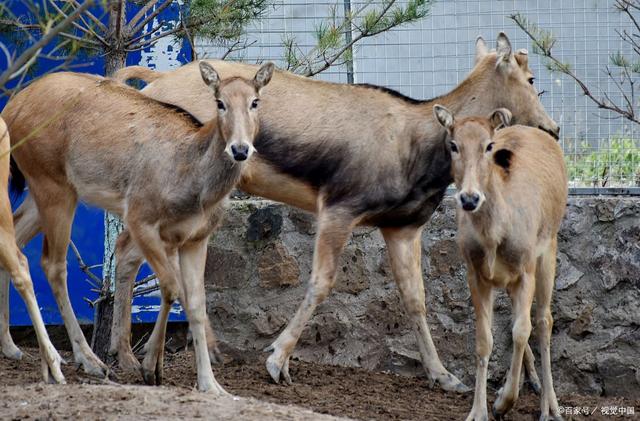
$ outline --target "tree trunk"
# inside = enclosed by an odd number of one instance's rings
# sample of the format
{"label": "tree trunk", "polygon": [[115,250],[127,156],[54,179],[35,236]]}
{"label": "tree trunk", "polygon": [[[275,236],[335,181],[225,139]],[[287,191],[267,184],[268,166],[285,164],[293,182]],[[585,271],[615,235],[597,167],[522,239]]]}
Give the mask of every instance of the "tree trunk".
{"label": "tree trunk", "polygon": [[[124,228],[122,221],[115,215],[105,212],[104,227],[103,282],[100,298],[95,308],[94,319],[94,328],[91,343],[92,349],[101,360],[106,361],[110,344],[111,328],[113,316],[113,293],[115,286],[115,248],[117,237]],[[126,1],[112,3],[109,9],[109,31],[111,35],[108,39],[110,46],[106,49],[105,60],[105,75],[110,76],[118,70],[125,67],[127,54],[123,46],[128,35],[125,33],[126,13]]]}

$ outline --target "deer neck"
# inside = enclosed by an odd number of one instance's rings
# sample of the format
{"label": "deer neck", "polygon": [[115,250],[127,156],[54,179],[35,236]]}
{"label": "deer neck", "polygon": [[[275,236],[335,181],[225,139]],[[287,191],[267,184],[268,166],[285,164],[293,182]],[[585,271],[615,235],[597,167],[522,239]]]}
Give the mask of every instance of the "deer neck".
{"label": "deer neck", "polygon": [[225,146],[216,118],[204,125],[198,133],[198,138],[194,145],[195,159],[193,176],[198,179],[193,181],[202,187],[200,198],[203,207],[217,203],[229,194],[239,179],[243,164],[234,160],[225,150]]}

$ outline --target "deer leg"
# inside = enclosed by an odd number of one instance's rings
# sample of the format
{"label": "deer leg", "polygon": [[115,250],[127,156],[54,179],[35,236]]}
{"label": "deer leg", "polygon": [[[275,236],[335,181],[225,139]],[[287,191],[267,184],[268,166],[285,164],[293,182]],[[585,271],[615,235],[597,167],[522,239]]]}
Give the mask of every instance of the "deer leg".
{"label": "deer leg", "polygon": [[426,318],[425,293],[421,269],[421,228],[403,228],[399,229],[383,229],[383,234],[389,253],[391,265],[395,280],[398,286],[403,303],[410,318],[417,340],[422,362],[426,372],[431,380],[438,383],[445,390],[462,393],[470,390],[443,366],[439,358],[430,333]]}
{"label": "deer leg", "polygon": [[476,339],[475,343],[476,361],[476,374],[474,400],[472,409],[466,420],[469,421],[488,421],[487,398],[486,390],[487,386],[488,364],[493,345],[493,339],[491,330],[493,317],[493,302],[494,298],[491,286],[481,281],[472,267],[469,267],[467,276],[476,318]]}
{"label": "deer leg", "polygon": [[335,209],[327,209],[319,211],[318,218],[318,227],[316,238],[311,279],[304,299],[293,318],[282,333],[278,337],[265,351],[274,351],[267,359],[266,366],[272,378],[278,384],[281,378],[288,384],[292,384],[288,369],[289,358],[306,324],[311,317],[316,307],[323,302],[331,290],[335,282],[335,273],[339,256],[355,224],[355,220],[349,213]]}
{"label": "deer leg", "polygon": [[512,408],[519,395],[519,390],[521,371],[525,349],[528,343],[531,331],[531,309],[533,298],[535,291],[535,263],[525,266],[517,282],[507,287],[512,301],[514,323],[512,328],[513,346],[512,360],[505,384],[498,393],[498,396],[492,410],[497,419]]}
{"label": "deer leg", "polygon": [[51,342],[48,335],[36,300],[27,260],[15,243],[14,231],[8,197],[5,206],[0,207],[0,245],[0,265],[7,270],[14,282],[14,286],[26,304],[38,341],[42,361],[41,366],[43,379],[46,383],[51,380],[58,383],[66,383],[60,367],[62,359]]}
{"label": "deer leg", "polygon": [[542,390],[540,380],[537,373],[535,366],[535,358],[529,344],[525,347],[524,362],[526,378],[530,387],[533,389],[534,393],[540,395]]}
{"label": "deer leg", "polygon": [[[10,334],[9,315],[9,292],[10,274],[6,271],[0,268],[0,347],[3,353],[7,358],[19,360],[22,356],[22,352],[14,343]],[[19,248],[23,247],[40,231],[40,221],[37,207],[31,195],[28,195],[13,216],[15,235],[15,242]],[[3,220],[9,221],[9,218]]]}
{"label": "deer leg", "polygon": [[561,420],[556,394],[554,388],[551,370],[550,341],[553,322],[553,318],[551,312],[551,300],[554,286],[556,265],[557,245],[557,240],[554,239],[548,250],[539,258],[536,275],[536,326],[538,330],[543,382],[541,398],[541,415],[540,420]]}
{"label": "deer leg", "polygon": [[143,256],[131,238],[129,232],[125,229],[118,237],[116,244],[116,284],[114,300],[114,307],[109,354],[117,357],[119,367],[125,371],[134,372],[140,372],[141,366],[131,347],[131,310],[135,277],[144,260]]}
{"label": "deer leg", "polygon": [[189,322],[189,327],[192,333],[197,369],[198,389],[203,392],[208,392],[217,395],[229,395],[215,379],[211,367],[206,335],[207,316],[206,311],[206,296],[204,284],[204,274],[206,259],[208,237],[201,240],[184,245],[179,252],[179,260],[182,284],[185,298],[183,302]]}
{"label": "deer leg", "polygon": [[163,363],[166,328],[170,309],[173,303],[180,295],[178,255],[177,251],[168,248],[162,240],[156,227],[132,220],[127,220],[127,224],[131,237],[158,277],[162,297],[159,315],[147,344],[147,351],[142,364],[142,373],[146,383],[160,385],[163,379]]}
{"label": "deer leg", "polygon": [[[38,204],[43,228],[45,234],[41,264],[50,284],[68,333],[76,362],[82,365],[84,370],[88,374],[103,377],[108,373],[108,369],[93,352],[87,342],[76,318],[69,298],[67,286],[67,263],[66,259],[71,229],[76,203],[75,193],[67,189],[49,185],[49,189],[43,196],[47,198],[56,198],[52,200],[39,202],[37,192],[32,188],[32,192]],[[32,186],[38,184],[32,182]]]}

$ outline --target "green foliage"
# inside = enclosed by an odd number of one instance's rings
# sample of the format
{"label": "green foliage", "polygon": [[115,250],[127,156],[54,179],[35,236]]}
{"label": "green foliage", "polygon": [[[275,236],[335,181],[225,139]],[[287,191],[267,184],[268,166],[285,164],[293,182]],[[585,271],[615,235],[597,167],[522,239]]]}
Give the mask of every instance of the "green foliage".
{"label": "green foliage", "polygon": [[640,144],[634,139],[622,137],[613,137],[608,143],[608,148],[605,143],[599,148],[594,148],[587,142],[582,142],[578,153],[565,156],[569,180],[580,182],[596,187],[640,186]]}
{"label": "green foliage", "polygon": [[[418,21],[428,15],[435,0],[409,0],[400,4],[395,0],[374,1],[370,0],[363,4],[359,3],[358,8],[343,16],[338,14],[338,10],[343,10],[341,0],[330,8],[328,17],[315,27],[314,35],[316,43],[314,47],[305,51],[297,43],[294,37],[286,37],[282,40],[285,47],[284,59],[289,70],[309,76],[315,75],[333,65],[338,65],[353,59],[352,46],[363,38],[374,36],[400,26]],[[350,40],[344,35],[351,30],[352,36]]]}
{"label": "green foliage", "polygon": [[547,59],[553,55],[551,51],[557,41],[554,35],[551,31],[540,28],[539,26],[520,13],[517,13],[509,16],[512,20],[526,32],[533,41],[532,46],[532,52],[539,55],[547,58],[544,63],[546,68],[551,72],[567,73],[571,72],[571,67],[569,63],[561,62]]}
{"label": "green foliage", "polygon": [[194,28],[190,31],[195,35],[216,42],[224,42],[237,40],[243,35],[246,27],[249,23],[264,16],[272,1],[268,0],[192,0],[187,4],[188,10],[185,20],[186,26]]}

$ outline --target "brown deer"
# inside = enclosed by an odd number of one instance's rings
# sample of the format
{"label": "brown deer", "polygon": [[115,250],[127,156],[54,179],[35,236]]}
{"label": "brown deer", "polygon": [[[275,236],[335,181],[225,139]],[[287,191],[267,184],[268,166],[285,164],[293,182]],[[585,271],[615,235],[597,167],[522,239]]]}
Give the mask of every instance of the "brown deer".
{"label": "brown deer", "polygon": [[553,321],[550,308],[556,268],[557,236],[567,203],[567,179],[562,150],[556,141],[546,133],[534,128],[517,126],[499,129],[509,124],[512,114],[506,109],[497,109],[489,119],[473,117],[456,120],[453,113],[443,106],[436,105],[433,112],[448,134],[447,144],[452,156],[451,172],[458,190],[456,196],[457,204],[458,243],[467,265],[469,286],[476,317],[476,349],[477,365],[474,404],[467,420],[488,420],[486,400],[487,370],[493,343],[491,330],[493,307],[493,289],[506,288],[512,301],[513,315],[513,354],[505,385],[500,391],[493,408],[494,415],[499,418],[512,408],[519,394],[520,371],[531,330],[531,309],[534,295],[536,299],[536,325],[538,329],[542,368],[541,420],[561,418],[552,380],[550,360],[550,338]]}
{"label": "brown deer", "polygon": [[273,71],[272,63],[262,66],[252,79],[236,77],[221,80],[212,66],[202,61],[199,65],[201,77],[213,92],[209,92],[213,118],[205,124],[118,83],[103,78],[71,73],[52,74],[27,87],[9,102],[3,114],[11,130],[19,140],[35,127],[40,127],[54,107],[67,109],[64,117],[44,126],[33,138],[16,150],[14,158],[28,184],[39,215],[38,223],[45,236],[42,263],[57,300],[74,347],[74,355],[87,372],[102,373],[105,368],[88,347],[69,304],[66,283],[66,256],[72,219],[78,199],[122,216],[132,242],[158,275],[162,296],[160,314],[149,341],[149,349],[142,365],[146,383],[159,383],[162,379],[162,366],[165,332],[170,306],[179,296],[186,310],[194,342],[199,390],[221,394],[226,393],[216,381],[211,370],[205,334],[205,308],[204,269],[208,239],[220,218],[221,204],[240,177],[243,164],[252,154],[253,142],[258,132],[258,106],[260,90],[269,82]]}
{"label": "brown deer", "polygon": [[[368,85],[344,85],[313,80],[284,72],[276,72],[271,83],[262,92],[260,132],[255,144],[257,153],[243,171],[240,187],[247,192],[317,213],[318,225],[312,275],[304,301],[287,327],[272,345],[273,354],[268,358],[267,369],[274,380],[289,382],[288,360],[306,323],[316,308],[328,295],[334,283],[337,260],[353,228],[358,224],[373,225],[382,230],[390,254],[393,273],[416,335],[422,361],[429,378],[447,390],[463,391],[468,389],[443,366],[437,354],[426,319],[425,295],[421,269],[421,232],[452,180],[450,174],[450,155],[443,142],[446,133],[433,117],[433,100],[414,100],[389,89]],[[514,52],[506,35],[498,35],[496,51],[490,52],[481,37],[476,42],[476,63],[471,73],[457,88],[437,99],[461,115],[482,115],[498,107],[510,107],[517,122],[547,130],[557,136],[559,127],[547,114],[539,101],[525,51]],[[207,106],[207,97],[199,90],[197,66],[187,65],[165,74],[139,68],[127,68],[119,73],[118,78],[136,77],[152,81],[142,92],[152,98],[182,107],[201,121],[207,121],[214,114]],[[130,305],[132,288],[138,261],[136,256],[127,262],[128,253],[122,253],[126,260],[118,263],[129,270],[119,271],[117,285],[127,285],[116,298],[122,301],[116,308],[123,309]],[[210,60],[223,77],[253,75],[256,66]],[[135,361],[130,349],[128,330],[115,329],[112,338],[117,346],[118,361]],[[16,233],[29,233],[37,223],[16,218]],[[129,312],[114,313],[115,328],[129,326]]]}
{"label": "brown deer", "polygon": [[[16,244],[11,206],[7,190],[9,174],[10,150],[10,141],[8,129],[3,119],[0,117],[0,266],[10,274],[16,289],[24,300],[36,334],[42,359],[41,370],[44,381],[53,381],[59,383],[66,383],[60,367],[62,360],[49,338],[36,300],[27,260]],[[1,346],[4,355],[13,359],[21,359],[22,353],[15,345],[9,333],[8,313],[5,317],[7,322],[1,326],[3,330]],[[3,311],[8,311],[8,293],[2,297],[4,304]]]}

